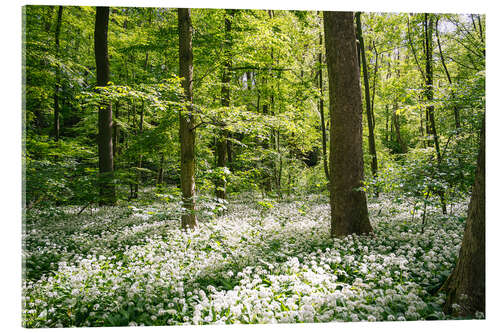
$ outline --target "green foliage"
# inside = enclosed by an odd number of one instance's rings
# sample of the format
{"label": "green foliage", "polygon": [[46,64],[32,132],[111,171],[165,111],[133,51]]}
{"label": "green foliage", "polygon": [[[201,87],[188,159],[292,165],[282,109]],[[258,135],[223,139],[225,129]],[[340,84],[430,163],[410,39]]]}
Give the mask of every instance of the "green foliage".
{"label": "green foliage", "polygon": [[[159,193],[179,185],[179,151],[178,116],[187,112],[178,75],[178,33],[176,8],[111,7],[109,30],[110,85],[96,89],[93,31],[95,9],[91,7],[64,7],[61,27],[59,52],[55,46],[55,30],[57,11],[55,6],[26,6],[25,11],[25,38],[23,42],[26,112],[26,201],[28,207],[74,204],[82,206],[95,201],[98,164],[96,149],[98,109],[104,104],[112,104],[113,116],[115,180],[119,204],[154,200],[143,188],[157,187]],[[329,126],[328,108],[329,102],[326,66],[317,60],[325,45],[319,39],[323,32],[322,16],[315,12],[247,10],[193,9],[194,101],[192,114],[196,131],[196,187],[200,200],[211,200],[218,182],[225,181],[228,199],[247,193],[282,200],[295,194],[328,193],[322,162],[329,157],[322,154],[319,109],[319,99],[323,98],[327,131]],[[424,66],[422,14],[363,13],[363,29],[375,120],[375,140],[379,163],[378,175],[373,177],[369,168],[371,157],[365,152],[365,190],[371,193],[392,192],[421,206],[424,201],[433,205],[439,192],[450,202],[468,196],[473,181],[479,130],[485,107],[484,36],[484,17],[447,14],[429,14],[439,20],[438,31],[445,64],[452,80],[450,85],[436,43],[434,43],[434,99],[430,102],[425,98],[422,71]],[[433,105],[443,161],[438,162],[428,143],[425,109]],[[228,135],[228,163],[224,168],[216,167],[216,143],[222,132]],[[57,143],[51,140],[55,93],[60,100],[61,136]],[[222,83],[221,79],[228,60],[231,64],[230,83]],[[230,90],[229,106],[222,106],[222,87]],[[319,85],[319,69],[323,69],[322,96]],[[231,32],[225,31],[225,18],[231,21]],[[459,113],[460,128],[456,126],[455,111]],[[216,212],[217,205],[202,210]],[[55,90],[57,74],[60,80],[59,89]]]}

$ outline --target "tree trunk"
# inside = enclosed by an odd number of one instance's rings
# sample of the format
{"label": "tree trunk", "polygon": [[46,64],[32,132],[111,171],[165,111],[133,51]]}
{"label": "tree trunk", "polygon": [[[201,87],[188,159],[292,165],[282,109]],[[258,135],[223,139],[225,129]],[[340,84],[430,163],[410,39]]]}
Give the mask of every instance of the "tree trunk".
{"label": "tree trunk", "polygon": [[232,143],[230,140],[231,138],[231,133],[228,133],[227,136],[228,140],[227,141],[226,147],[227,151],[227,162],[229,170],[232,172],[234,171],[233,166],[233,155],[234,155]]}
{"label": "tree trunk", "polygon": [[[108,102],[104,102],[99,106],[98,121],[98,144],[99,166],[99,205],[114,205],[116,201],[115,188],[113,181],[113,153],[112,130],[113,125],[111,104]],[[96,7],[96,13],[94,39],[94,46],[96,63],[97,81],[97,87],[103,87],[107,85],[110,78],[107,34],[108,30],[109,12],[109,7]]]}
{"label": "tree trunk", "polygon": [[192,39],[192,29],[190,13],[190,9],[182,8],[178,8],[178,15],[179,37],[179,61],[180,77],[183,79],[182,84],[184,92],[184,98],[187,108],[180,113],[180,126],[179,130],[180,134],[181,154],[181,187],[184,212],[181,218],[181,222],[182,228],[196,228],[197,222],[195,212],[195,138],[194,117],[192,113],[192,105],[193,99],[192,88],[193,66]]}
{"label": "tree trunk", "polygon": [[386,103],[385,108],[385,113],[386,121],[385,130],[384,141],[387,143],[389,139],[389,120],[390,118],[389,107]]}
{"label": "tree trunk", "polygon": [[319,40],[320,50],[318,54],[318,61],[319,65],[318,72],[318,77],[320,93],[319,106],[320,119],[321,123],[322,143],[323,166],[328,185],[330,182],[330,178],[328,165],[327,152],[327,141],[325,121],[324,108],[324,103],[323,80],[323,74],[322,67],[323,63],[322,50],[322,41],[323,39],[320,31],[319,36]]}
{"label": "tree trunk", "polygon": [[398,104],[396,102],[393,107],[392,122],[394,125],[395,134],[397,143],[398,143],[399,149],[399,153],[406,154],[407,152],[407,146],[401,135],[400,129],[400,125],[399,116],[397,113],[398,108]]}
{"label": "tree trunk", "polygon": [[[224,24],[225,28],[224,37],[224,66],[222,78],[221,97],[221,105],[224,107],[230,107],[230,87],[232,67],[231,49],[232,45],[231,38],[231,26],[234,15],[234,10],[227,9],[225,13]],[[218,136],[216,144],[217,158],[217,166],[219,170],[219,173],[216,178],[216,197],[222,199],[226,199],[226,183],[225,174],[222,174],[222,169],[227,167],[228,143],[227,139],[228,133],[226,129],[221,129]]]}
{"label": "tree trunk", "polygon": [[430,132],[432,134],[438,160],[441,161],[441,156],[438,138],[436,128],[434,116],[434,108],[433,101],[434,95],[433,84],[433,80],[432,45],[432,30],[433,24],[432,22],[433,18],[431,15],[428,19],[429,14],[425,14],[424,28],[425,34],[425,43],[426,65],[426,81],[425,94],[428,105],[427,108]]}
{"label": "tree trunk", "polygon": [[[444,312],[450,314],[461,316],[474,316],[476,311],[485,312],[485,122],[483,118],[483,124],[481,134],[480,149],[477,161],[477,166],[475,180],[469,205],[465,229],[462,243],[457,264],[440,291],[446,292],[447,298],[444,307]],[[460,306],[454,308],[452,304],[457,304]]]}
{"label": "tree trunk", "polygon": [[[426,61],[426,84],[425,95],[428,103],[427,110],[430,130],[432,135],[438,163],[438,168],[440,168],[442,158],[437,133],[434,114],[434,108],[433,101],[434,97],[433,82],[433,64],[432,57],[433,49],[432,38],[433,34],[432,30],[433,26],[433,18],[432,14],[425,14],[424,17],[425,47]],[[439,189],[435,191],[439,195],[443,214],[447,214],[445,196],[443,189]]]}
{"label": "tree trunk", "polygon": [[[56,68],[56,80],[54,94],[54,137],[55,141],[59,141],[60,131],[60,116],[59,97],[59,93],[61,88],[60,77],[60,70],[58,65]],[[55,35],[56,59],[59,58],[60,48],[60,43],[59,39],[62,21],[63,6],[59,6],[56,26]]]}
{"label": "tree trunk", "polygon": [[331,213],[331,237],[339,237],[351,234],[367,234],[372,232],[368,214],[365,192],[358,189],[362,186],[363,174],[362,128],[362,106],[360,86],[359,67],[356,56],[357,55],[353,12],[324,12],[324,21],[326,56],[329,80],[330,104],[330,165],[331,187],[330,195]]}
{"label": "tree trunk", "polygon": [[[435,32],[439,50],[440,58],[445,73],[450,86],[452,86],[452,82],[443,54],[439,37],[439,33],[438,26],[439,18],[436,18],[436,24],[435,22],[436,28],[435,26],[436,30]],[[455,97],[456,99],[454,92],[452,87],[451,96],[453,100],[453,106],[455,125],[455,129],[459,130],[461,126],[460,123],[460,115],[459,110],[456,104]]]}
{"label": "tree trunk", "polygon": [[[142,168],[142,153],[139,153],[139,158],[137,164],[137,168],[138,168],[136,176],[136,180],[134,184],[134,198],[138,198],[139,183],[141,182],[141,173],[140,169]],[[139,124],[139,136],[143,133],[144,113],[144,106],[145,108],[144,100],[142,100],[142,104],[141,108]]]}
{"label": "tree trunk", "polygon": [[373,111],[371,107],[370,91],[369,82],[369,76],[366,58],[364,43],[361,24],[360,12],[356,12],[356,18],[357,34],[359,42],[359,47],[363,72],[366,111],[368,127],[369,131],[368,135],[369,143],[369,151],[371,158],[371,167],[372,175],[376,178],[378,167],[376,149],[375,145],[374,130],[374,120]]}
{"label": "tree trunk", "polygon": [[[115,121],[113,124],[113,155],[115,159],[116,157],[116,156],[119,152],[120,129],[120,127]],[[115,114],[114,112],[115,119],[119,119],[119,104],[117,101],[115,104]]]}
{"label": "tree trunk", "polygon": [[164,155],[165,154],[161,153],[158,175],[157,181],[157,185],[161,185],[163,182],[163,173]]}

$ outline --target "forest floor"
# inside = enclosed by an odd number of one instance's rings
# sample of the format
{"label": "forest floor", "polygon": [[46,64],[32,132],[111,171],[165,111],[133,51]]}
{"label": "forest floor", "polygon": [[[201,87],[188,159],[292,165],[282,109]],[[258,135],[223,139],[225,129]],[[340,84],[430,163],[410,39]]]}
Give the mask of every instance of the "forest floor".
{"label": "forest floor", "polygon": [[25,276],[23,288],[23,325],[27,327],[46,327],[195,324],[218,323],[282,323],[348,321],[378,321],[447,319],[441,308],[445,296],[435,292],[451,271],[457,257],[465,223],[466,203],[455,205],[453,214],[443,215],[431,209],[423,232],[420,218],[410,216],[411,206],[395,203],[387,197],[369,199],[369,211],[375,235],[332,240],[330,236],[330,209],[327,196],[312,195],[278,202],[243,197],[228,204],[224,214],[207,215],[199,220],[199,228],[187,232],[181,231],[178,216],[173,214],[175,203],[156,202],[149,205],[86,209],[78,216],[79,207],[66,207],[63,211],[43,210],[26,215],[23,258],[25,265]]}

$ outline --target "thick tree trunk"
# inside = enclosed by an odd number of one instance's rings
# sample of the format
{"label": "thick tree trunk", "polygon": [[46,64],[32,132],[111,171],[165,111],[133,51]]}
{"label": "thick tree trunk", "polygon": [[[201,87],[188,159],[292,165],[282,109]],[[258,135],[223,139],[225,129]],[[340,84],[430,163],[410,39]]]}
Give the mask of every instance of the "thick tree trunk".
{"label": "thick tree trunk", "polygon": [[326,55],[328,70],[330,98],[330,165],[331,187],[330,195],[331,213],[331,237],[345,236],[351,234],[367,234],[373,232],[369,219],[365,194],[361,189],[363,177],[362,126],[362,106],[360,86],[359,68],[356,56],[356,43],[354,27],[354,17],[352,12],[324,12],[324,20]]}
{"label": "thick tree trunk", "polygon": [[[476,311],[485,312],[485,123],[483,118],[483,127],[481,132],[480,149],[477,161],[477,166],[475,180],[469,205],[465,229],[462,243],[457,264],[445,283],[440,290],[447,293],[447,298],[444,307],[444,312],[459,316],[474,316]],[[453,307],[453,304],[458,304],[460,307]]]}
{"label": "thick tree trunk", "polygon": [[[59,141],[60,131],[60,116],[59,97],[59,93],[61,88],[60,77],[60,70],[58,65],[56,71],[56,80],[54,94],[54,137],[55,141]],[[56,26],[55,35],[56,58],[60,57],[59,56],[60,50],[60,40],[59,40],[62,21],[63,6],[59,6]]]}
{"label": "thick tree trunk", "polygon": [[196,228],[197,222],[195,212],[195,138],[194,117],[192,113],[192,106],[193,98],[192,89],[193,67],[192,38],[192,29],[190,13],[190,9],[182,8],[178,8],[178,15],[179,37],[179,61],[180,77],[183,79],[182,84],[184,92],[184,99],[186,103],[186,110],[180,113],[180,125],[181,161],[181,187],[184,212],[181,218],[181,223],[183,228]]}
{"label": "thick tree trunk", "polygon": [[[113,181],[113,153],[112,130],[113,125],[111,104],[107,102],[103,102],[99,107],[98,120],[98,144],[99,166],[99,205],[114,205],[116,201],[115,188]],[[97,81],[97,87],[103,87],[107,85],[110,79],[108,49],[108,42],[107,38],[109,15],[109,7],[96,7],[96,13],[94,39],[94,46],[96,63]]]}
{"label": "thick tree trunk", "polygon": [[375,144],[374,129],[374,120],[373,111],[371,107],[370,91],[369,82],[369,76],[366,58],[364,43],[362,32],[361,19],[360,17],[361,13],[357,11],[356,18],[357,34],[359,42],[359,47],[363,72],[364,87],[365,97],[365,103],[368,127],[369,131],[368,135],[369,143],[369,151],[371,158],[371,167],[372,175],[376,177],[378,169],[377,157]]}

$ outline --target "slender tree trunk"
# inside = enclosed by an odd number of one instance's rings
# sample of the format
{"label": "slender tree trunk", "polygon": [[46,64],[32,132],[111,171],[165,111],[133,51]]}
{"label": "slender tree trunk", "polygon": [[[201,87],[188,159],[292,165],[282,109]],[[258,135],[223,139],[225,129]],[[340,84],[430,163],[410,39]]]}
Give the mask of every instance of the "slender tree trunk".
{"label": "slender tree trunk", "polygon": [[[113,155],[115,159],[118,154],[119,152],[120,128],[120,127],[117,122],[114,122],[113,125]],[[114,116],[116,120],[119,119],[119,106],[120,106],[118,102],[116,102],[115,105],[115,109]]]}
{"label": "slender tree trunk", "polygon": [[191,22],[190,9],[182,8],[178,8],[178,15],[179,37],[179,61],[180,77],[183,79],[182,84],[184,92],[184,99],[186,103],[186,110],[180,113],[180,127],[181,159],[181,187],[184,212],[181,218],[181,223],[183,228],[195,228],[197,224],[195,212],[195,136],[194,117],[192,110],[193,95],[192,90],[193,66],[192,39],[192,26]]}
{"label": "slender tree trunk", "polygon": [[385,142],[388,142],[389,136],[389,120],[390,118],[389,107],[386,103],[385,108],[385,113],[386,121],[385,130],[385,134],[384,138]]}
{"label": "slender tree trunk", "polygon": [[[477,161],[477,166],[475,180],[469,205],[465,229],[462,243],[457,264],[452,272],[440,290],[447,293],[447,297],[444,307],[444,312],[450,314],[461,316],[474,316],[476,311],[485,312],[485,122],[483,118],[483,124],[481,133],[480,148]],[[452,304],[458,304],[460,307],[454,308]]]}
{"label": "slender tree trunk", "polygon": [[[436,31],[435,32],[439,50],[440,58],[443,68],[450,86],[452,86],[452,82],[443,54],[439,37],[439,32],[438,27],[439,17],[438,17],[435,22],[436,28],[435,26]],[[456,98],[453,90],[452,88],[451,95],[451,96],[453,100],[453,106],[455,125],[455,127],[458,131],[461,127],[460,122],[460,115],[459,110],[456,104],[455,98]]]}
{"label": "slender tree trunk", "polygon": [[228,133],[227,130],[220,129],[218,135],[216,139],[216,165],[220,173],[216,177],[215,186],[216,184],[216,189],[215,193],[217,198],[222,199],[226,199],[226,183],[225,174],[223,174],[223,169],[226,168],[227,162],[227,137]]}
{"label": "slender tree trunk", "polygon": [[[447,67],[443,54],[440,41],[439,35],[439,31],[438,26],[439,18],[437,16],[435,26],[436,31],[435,32],[438,45],[441,62],[450,86],[452,86],[452,80]],[[451,87],[451,96],[453,100],[453,109],[454,113],[455,127],[457,134],[459,134],[461,129],[460,116],[460,112],[456,104],[456,96],[454,92],[453,87]],[[461,157],[461,151],[458,145],[457,152],[458,168],[459,176],[462,180],[463,176],[463,162]]]}
{"label": "slender tree trunk", "polygon": [[232,172],[234,171],[233,168],[233,153],[234,155],[232,143],[230,140],[232,136],[231,137],[231,133],[227,133],[227,138],[228,138],[226,146],[227,152],[227,162],[229,170]]}
{"label": "slender tree trunk", "polygon": [[[264,161],[262,161],[264,169],[263,178],[264,176],[263,183],[263,187],[265,192],[268,193],[272,191],[272,173],[269,161],[269,157],[267,156],[266,157]],[[264,138],[266,139],[263,139],[262,147],[266,150],[266,156],[267,154],[268,156],[268,151],[270,148],[270,139]],[[269,113],[268,108],[269,110],[268,104],[263,104],[262,107],[262,112],[263,114],[267,114]]]}
{"label": "slender tree trunk", "polygon": [[[231,30],[232,20],[234,17],[234,10],[227,9],[225,13],[224,23],[225,29],[224,38],[225,36],[224,45],[224,66],[222,78],[221,99],[221,105],[224,107],[230,107],[230,87],[232,67],[232,59],[231,50],[232,46],[231,37]],[[228,131],[224,129],[220,129],[216,144],[217,158],[217,166],[222,173],[222,168],[226,168],[227,164],[228,139],[227,141]],[[226,199],[226,183],[225,174],[219,174],[216,179],[216,197],[222,199]]]}
{"label": "slender tree trunk", "polygon": [[[432,33],[433,25],[433,14],[424,14],[425,22],[424,20],[425,43],[426,65],[426,84],[425,95],[428,103],[427,110],[430,130],[432,135],[438,163],[438,168],[440,168],[442,158],[440,150],[439,141],[437,134],[434,112],[434,107],[433,103],[434,99],[433,80],[433,63],[432,59],[433,49],[433,38],[432,40],[433,32]],[[445,197],[443,190],[439,189],[435,192],[439,195],[443,214],[447,214]]]}
{"label": "slender tree trunk", "polygon": [[[479,30],[480,38],[483,43],[484,43],[483,30],[481,20],[481,14],[479,14],[477,15]],[[485,51],[483,49],[483,55]]]}
{"label": "slender tree trunk", "polygon": [[374,117],[372,113],[370,94],[369,77],[365,51],[364,42],[362,32],[361,19],[360,17],[361,13],[357,11],[356,16],[357,35],[359,43],[359,48],[361,57],[361,61],[363,72],[364,87],[365,97],[365,103],[368,127],[369,131],[368,135],[369,143],[369,151],[371,158],[371,167],[372,175],[376,178],[378,167],[376,149],[375,143],[374,130]]}
{"label": "slender tree trunk", "polygon": [[164,159],[164,155],[165,154],[161,153],[160,160],[159,170],[158,172],[157,185],[161,185],[163,182],[163,176],[164,170],[163,172]]}
{"label": "slender tree trunk", "polygon": [[318,77],[320,93],[319,105],[319,109],[321,125],[322,152],[323,158],[323,166],[326,178],[329,185],[330,181],[330,178],[328,165],[327,150],[327,139],[325,122],[324,107],[324,102],[323,79],[323,73],[322,69],[323,63],[322,51],[323,47],[322,42],[323,38],[321,32],[319,34],[319,40],[320,50],[318,54],[318,61],[319,65],[318,72]]}
{"label": "slender tree trunk", "polygon": [[[61,80],[60,75],[61,77],[59,66],[56,66],[56,80],[54,94],[54,137],[55,141],[59,141],[60,131],[60,114],[59,99],[59,95],[61,88]],[[56,58],[59,58],[60,48],[60,42],[59,40],[62,21],[63,6],[59,6],[56,25],[55,38],[56,54]]]}
{"label": "slender tree trunk", "polygon": [[[378,62],[379,55],[376,48],[374,40],[372,43],[374,54],[375,52],[375,63],[373,79],[372,90],[371,99],[372,97],[371,104],[371,110],[373,129],[375,130],[376,125],[375,120],[374,113],[375,115],[374,108],[374,103],[376,92],[376,86],[377,78],[378,66],[379,60]],[[383,62],[383,54],[381,57],[381,62]]]}
{"label": "slender tree trunk", "polygon": [[[99,205],[114,205],[116,201],[115,188],[113,181],[113,153],[112,130],[113,125],[111,104],[108,102],[104,102],[99,106],[98,121],[98,144],[99,166]],[[97,87],[103,87],[108,84],[110,76],[109,68],[108,45],[108,41],[107,37],[109,16],[109,7],[96,7],[96,13],[94,39],[94,46],[96,63],[97,81]]]}
{"label": "slender tree trunk", "polygon": [[407,146],[401,135],[400,126],[400,121],[399,116],[397,112],[398,108],[398,104],[396,103],[395,102],[392,117],[392,122],[394,125],[395,134],[396,140],[398,144],[400,153],[405,154],[407,153]]}
{"label": "slender tree trunk", "polygon": [[[142,154],[140,151],[139,156],[137,163],[137,168],[138,168],[136,176],[136,180],[134,184],[134,198],[138,198],[139,183],[141,182],[141,173],[140,169],[142,168]],[[144,100],[142,100],[142,104],[141,108],[139,124],[139,136],[142,135],[143,131],[144,115],[144,109],[145,107]]]}
{"label": "slender tree trunk", "polygon": [[276,135],[276,147],[278,155],[278,159],[277,178],[277,190],[279,198],[282,199],[282,195],[281,186],[283,163],[280,148],[281,143],[280,142],[280,132],[278,128]]}
{"label": "slender tree trunk", "polygon": [[428,104],[427,108],[428,114],[429,125],[437,155],[438,161],[441,161],[441,156],[438,138],[436,128],[434,114],[434,107],[433,103],[434,97],[433,83],[433,79],[432,44],[432,37],[433,17],[428,14],[425,14],[425,20],[424,24],[425,34],[425,42],[426,64],[426,83],[425,94]]}
{"label": "slender tree trunk", "polygon": [[352,12],[324,12],[324,21],[326,56],[329,80],[330,102],[330,164],[331,186],[330,196],[331,212],[331,237],[339,237],[351,234],[367,234],[373,232],[369,219],[365,193],[359,190],[362,184],[363,176],[362,127],[362,104],[360,87],[359,66],[357,60],[356,42],[354,26],[354,17]]}

